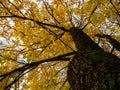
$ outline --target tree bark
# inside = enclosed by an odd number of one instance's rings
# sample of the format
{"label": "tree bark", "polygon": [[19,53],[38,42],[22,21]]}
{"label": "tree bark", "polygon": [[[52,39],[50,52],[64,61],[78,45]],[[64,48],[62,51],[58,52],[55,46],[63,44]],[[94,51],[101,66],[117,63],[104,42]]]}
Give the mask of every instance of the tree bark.
{"label": "tree bark", "polygon": [[119,90],[120,88],[120,72],[117,71],[120,71],[120,59],[116,56],[106,52],[102,49],[94,42],[90,39],[90,37],[85,34],[82,30],[76,28],[72,28],[70,31],[70,33],[72,36],[74,42],[78,51],[76,55],[72,58],[68,66],[68,72],[67,70],[68,76],[67,74],[68,81],[71,86],[71,90]]}

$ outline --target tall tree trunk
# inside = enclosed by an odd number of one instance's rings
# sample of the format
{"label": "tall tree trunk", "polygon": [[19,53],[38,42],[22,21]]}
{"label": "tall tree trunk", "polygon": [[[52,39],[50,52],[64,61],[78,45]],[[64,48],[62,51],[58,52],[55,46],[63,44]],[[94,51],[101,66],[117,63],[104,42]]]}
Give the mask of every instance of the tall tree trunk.
{"label": "tall tree trunk", "polygon": [[[95,43],[81,30],[74,28],[73,27],[70,31],[71,34],[74,42],[78,51],[76,55],[72,58],[68,66],[68,72],[67,70],[68,76],[68,81],[71,86],[71,89],[74,90],[119,90],[120,88],[120,73],[116,72],[119,71],[120,71],[120,59],[114,55],[110,54],[106,52],[102,49]],[[116,85],[117,87],[117,88],[115,87]]]}

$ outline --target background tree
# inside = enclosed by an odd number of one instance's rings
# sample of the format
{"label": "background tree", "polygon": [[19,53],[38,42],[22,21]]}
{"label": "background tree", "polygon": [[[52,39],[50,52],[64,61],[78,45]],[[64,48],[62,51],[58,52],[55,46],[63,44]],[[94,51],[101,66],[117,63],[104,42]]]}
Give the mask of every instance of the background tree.
{"label": "background tree", "polygon": [[0,84],[1,90],[17,89],[26,90],[28,89],[33,90],[60,90],[68,90],[69,88],[73,90],[89,90],[93,89],[102,90],[118,90],[120,85],[120,76],[119,72],[120,64],[119,54],[120,28],[120,9],[119,0],[58,0],[0,0],[0,33],[1,37],[0,54]]}

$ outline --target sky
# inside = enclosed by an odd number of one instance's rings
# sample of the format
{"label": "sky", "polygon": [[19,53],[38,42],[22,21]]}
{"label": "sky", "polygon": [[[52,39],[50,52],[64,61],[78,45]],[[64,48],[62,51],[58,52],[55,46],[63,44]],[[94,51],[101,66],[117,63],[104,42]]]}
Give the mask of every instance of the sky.
{"label": "sky", "polygon": [[8,43],[6,39],[2,37],[0,37],[0,43],[3,45],[7,45]]}

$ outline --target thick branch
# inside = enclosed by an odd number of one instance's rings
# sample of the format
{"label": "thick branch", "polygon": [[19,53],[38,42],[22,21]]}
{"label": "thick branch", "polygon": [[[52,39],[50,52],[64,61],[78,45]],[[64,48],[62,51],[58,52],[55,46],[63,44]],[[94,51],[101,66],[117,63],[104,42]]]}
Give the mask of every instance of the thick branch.
{"label": "thick branch", "polygon": [[30,63],[18,68],[17,68],[10,72],[2,75],[0,75],[0,77],[5,77],[15,72],[19,72],[24,71],[34,66],[36,66],[45,62],[49,62],[58,61],[69,61],[71,59],[69,58],[65,58],[63,57],[69,56],[77,53],[76,52],[75,50],[74,52],[72,52],[62,55],[51,58],[42,60],[35,62]]}
{"label": "thick branch", "polygon": [[113,46],[113,48],[116,48],[119,52],[120,50],[120,43],[109,35],[104,34],[102,35],[98,34],[94,35],[97,36],[101,38],[105,38],[109,40],[109,41]]}
{"label": "thick branch", "polygon": [[[62,55],[57,56],[52,58],[46,59],[39,61],[30,63],[18,68],[17,68],[10,72],[2,75],[0,75],[0,78],[1,76],[0,81],[1,81],[7,77],[8,76],[12,74],[12,73],[19,72],[20,74],[16,77],[15,77],[14,81],[13,81],[7,86],[6,86],[4,90],[6,90],[6,87],[8,89],[10,87],[16,82],[20,79],[18,78],[21,78],[24,74],[26,70],[28,70],[27,73],[33,69],[34,69],[35,66],[35,69],[38,65],[43,63],[46,62],[60,61],[69,61],[70,59],[71,58],[66,58],[64,57],[69,56],[77,53],[76,52],[75,50],[74,52],[72,52]],[[30,69],[30,70],[29,71],[29,69]]]}
{"label": "thick branch", "polygon": [[68,30],[63,27],[61,27],[56,25],[40,22],[42,21],[35,20],[31,18],[24,17],[20,16],[13,14],[15,15],[7,16],[0,16],[0,18],[17,18],[25,20],[29,20],[34,22],[38,24],[40,26],[48,26],[60,29],[66,32],[68,32]]}
{"label": "thick branch", "polygon": [[[24,15],[22,16],[17,15],[10,11],[9,8],[7,8],[0,0],[0,4],[2,4],[2,6],[12,15],[6,16],[0,16],[0,18],[17,18],[25,20],[29,20],[34,22],[38,24],[40,26],[48,26],[60,29],[64,31],[69,31],[63,27],[58,26],[56,25],[45,23],[44,23],[41,21],[35,20],[31,18],[25,17]],[[17,8],[17,7],[16,6],[16,8]]]}

